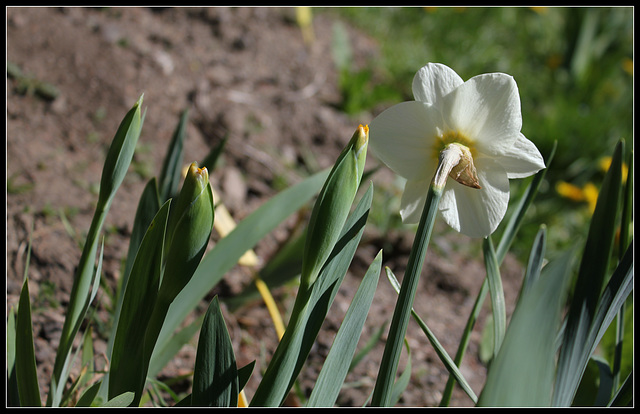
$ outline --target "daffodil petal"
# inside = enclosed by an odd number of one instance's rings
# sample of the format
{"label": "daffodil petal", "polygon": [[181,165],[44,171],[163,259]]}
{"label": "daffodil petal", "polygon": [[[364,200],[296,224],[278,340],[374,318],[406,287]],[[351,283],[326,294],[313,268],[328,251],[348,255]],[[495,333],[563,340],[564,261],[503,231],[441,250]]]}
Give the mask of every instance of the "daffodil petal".
{"label": "daffodil petal", "polygon": [[493,233],[506,213],[509,199],[509,181],[503,168],[495,161],[486,157],[482,157],[475,160],[481,189],[476,189],[465,186],[452,180],[448,181],[439,206],[442,215],[447,224],[454,229],[471,237],[485,237]]}
{"label": "daffodil petal", "polygon": [[511,76],[500,73],[492,73],[473,77],[443,98],[440,109],[447,126],[461,133],[474,141],[479,152],[492,156],[507,152],[519,136],[522,124],[521,108],[517,85]]}
{"label": "daffodil petal", "polygon": [[507,152],[498,157],[498,162],[505,168],[509,179],[522,178],[529,176],[536,173],[545,167],[544,159],[535,145],[521,133],[519,138]]}
{"label": "daffodil petal", "polygon": [[427,176],[431,177],[435,171],[436,165],[431,153],[434,141],[437,135],[437,126],[440,122],[441,117],[437,110],[429,105],[418,101],[410,101],[401,103],[390,107],[375,118],[370,124],[370,138],[369,145],[371,149],[380,160],[390,168],[400,175],[408,179],[422,179]]}
{"label": "daffodil petal", "polygon": [[442,64],[434,63],[429,63],[419,70],[414,77],[412,87],[413,94],[415,100],[431,104],[438,102],[443,97],[464,83],[463,79],[452,69]]}
{"label": "daffodil petal", "polygon": [[405,186],[401,200],[400,213],[403,223],[408,224],[414,224],[419,222],[426,200],[427,194],[431,180],[429,178],[424,180],[408,180],[405,184]]}

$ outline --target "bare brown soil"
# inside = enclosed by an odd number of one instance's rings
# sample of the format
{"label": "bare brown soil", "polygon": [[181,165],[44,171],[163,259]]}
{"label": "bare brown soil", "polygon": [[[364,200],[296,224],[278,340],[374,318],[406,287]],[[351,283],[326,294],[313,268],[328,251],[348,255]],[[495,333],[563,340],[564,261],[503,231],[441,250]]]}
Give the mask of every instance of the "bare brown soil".
{"label": "bare brown soil", "polygon": [[[336,69],[331,57],[331,32],[337,17],[328,12],[314,16],[315,42],[305,45],[292,8],[7,8],[7,59],[20,68],[25,78],[7,79],[7,310],[17,303],[24,270],[29,232],[33,229],[29,282],[33,311],[36,356],[43,400],[46,393],[80,248],[92,216],[105,154],[121,118],[143,92],[146,120],[132,167],[115,199],[105,224],[104,283],[97,297],[93,323],[96,355],[103,353],[109,329],[110,296],[120,276],[137,202],[147,179],[157,174],[182,109],[190,108],[184,162],[199,160],[228,133],[230,138],[221,165],[211,173],[211,183],[238,222],[284,186],[299,182],[306,175],[331,165],[359,123],[369,123],[375,113],[363,113],[355,120],[336,109],[340,99]],[[455,354],[459,338],[485,273],[477,240],[471,241],[438,224],[420,283],[414,306],[451,355]],[[300,377],[301,390],[308,394],[359,282],[378,250],[384,247],[385,263],[401,278],[412,243],[412,230],[383,233],[369,225],[351,268]],[[245,393],[250,399],[278,341],[264,305],[258,300],[232,312],[224,308],[239,365],[258,361]],[[448,375],[423,333],[412,320],[407,337],[412,351],[412,378],[399,406],[437,406]],[[384,344],[382,340],[349,375],[337,405],[356,406],[364,404],[372,390]],[[360,343],[391,318],[396,296],[383,274]],[[478,358],[478,345],[484,318],[476,326],[461,370],[479,395],[487,371]],[[218,293],[224,302],[250,283],[250,272],[237,266],[208,297]],[[162,372],[161,380],[188,374],[193,368],[196,336]],[[376,57],[377,44],[364,34],[349,29],[356,66]],[[265,263],[290,234],[293,218],[255,247],[259,258]],[[513,306],[521,275],[521,265],[508,256],[502,268],[508,307]],[[273,291],[285,317],[293,302],[296,286],[284,286]],[[384,168],[373,177],[376,189],[392,188],[392,174]],[[54,100],[38,93],[35,80],[53,85],[59,93]],[[472,401],[457,388],[452,405],[468,406]],[[177,384],[178,391],[188,392],[189,380]],[[369,154],[368,167],[379,163]],[[211,246],[220,238],[214,233]]]}

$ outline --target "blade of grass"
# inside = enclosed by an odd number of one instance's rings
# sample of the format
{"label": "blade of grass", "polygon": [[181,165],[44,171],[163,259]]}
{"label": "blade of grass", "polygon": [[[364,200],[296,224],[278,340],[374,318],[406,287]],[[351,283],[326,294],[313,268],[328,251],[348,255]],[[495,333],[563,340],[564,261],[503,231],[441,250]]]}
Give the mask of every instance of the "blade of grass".
{"label": "blade of grass", "polygon": [[624,141],[620,140],[616,147],[609,170],[605,176],[590,226],[587,240],[583,253],[578,273],[575,290],[570,307],[558,364],[558,373],[555,387],[553,404],[559,406],[569,406],[572,401],[589,357],[589,350],[584,345],[592,323],[611,256],[616,226],[616,219],[620,198],[621,176],[621,159],[624,152]]}
{"label": "blade of grass", "polygon": [[382,258],[382,250],[377,255],[367,271],[355,295],[340,327],[318,377],[307,403],[308,407],[329,407],[334,405],[347,374],[371,304],[379,278]]}

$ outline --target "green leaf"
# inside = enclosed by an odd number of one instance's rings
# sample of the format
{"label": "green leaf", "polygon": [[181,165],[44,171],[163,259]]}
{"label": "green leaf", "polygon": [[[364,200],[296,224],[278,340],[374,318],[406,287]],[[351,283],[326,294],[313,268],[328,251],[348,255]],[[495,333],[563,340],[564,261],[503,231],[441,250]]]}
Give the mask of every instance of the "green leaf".
{"label": "green leaf", "polygon": [[238,386],[239,390],[243,390],[250,378],[256,362],[255,360],[250,363],[238,369]]}
{"label": "green leaf", "polygon": [[20,296],[18,309],[16,317],[16,322],[15,367],[20,404],[21,407],[40,407],[41,405],[33,340],[31,313],[29,298],[28,278],[25,278]]}
{"label": "green leaf", "polygon": [[531,286],[535,284],[538,280],[543,263],[546,249],[546,226],[542,224],[537,234],[532,247],[520,294],[529,290]]}
{"label": "green leaf", "polygon": [[595,314],[611,256],[616,227],[616,220],[620,200],[622,155],[624,151],[624,141],[620,141],[616,147],[609,170],[605,177],[591,222],[587,241],[582,256],[575,289],[571,303],[558,364],[558,373],[554,393],[554,406],[569,406],[575,394],[582,374],[588,361],[590,354],[585,344]]}
{"label": "green leaf", "polygon": [[[440,343],[436,337],[426,324],[415,311],[412,307],[411,313],[413,317],[427,337],[445,367],[475,404],[477,401],[477,397],[466,380],[463,376],[458,367],[450,357],[443,346]],[[391,270],[387,266],[385,270],[388,278],[396,293],[399,293],[400,289],[400,284]]]}
{"label": "green leaf", "polygon": [[102,407],[125,407],[129,406],[134,399],[135,395],[133,392],[125,392],[107,401]]}
{"label": "green leaf", "polygon": [[[128,252],[124,271],[120,289],[123,293],[126,287],[127,281],[139,247],[149,225],[161,207],[156,178],[154,177],[148,181],[142,193],[138,204],[129,242]],[[121,306],[122,294],[119,295],[119,306]],[[119,309],[118,307],[116,314],[118,314]]]}
{"label": "green leaf", "polygon": [[[512,213],[502,234],[500,241],[496,250],[496,257],[500,265],[515,237],[525,215],[527,211],[534,199],[550,165],[554,157],[558,141],[554,141],[552,149],[549,155],[545,161],[546,168],[538,172],[534,177]],[[459,366],[466,352],[471,333],[485,300],[486,295],[488,291],[488,282],[486,277],[482,284],[462,335],[458,349],[454,358],[455,363]],[[448,406],[452,394],[454,381],[450,375],[444,390],[440,406]]]}
{"label": "green leaf", "polygon": [[428,190],[427,197],[411,251],[394,311],[389,332],[372,397],[372,406],[389,406],[391,403],[392,389],[402,348],[402,343],[406,333],[410,314],[431,235],[443,189],[430,183]]}
{"label": "green leaf", "polygon": [[493,324],[493,330],[494,334],[493,341],[493,357],[496,357],[502,344],[506,329],[506,312],[504,295],[497,257],[492,244],[491,237],[488,237],[483,240],[483,252],[492,306]]}
{"label": "green leaf", "polygon": [[143,96],[142,94],[136,103],[125,116],[116,133],[107,154],[102,173],[101,180],[98,205],[104,206],[108,206],[111,202],[118,188],[122,182],[126,174],[132,159],[142,127],[141,110]]}
{"label": "green leaf", "polygon": [[607,406],[614,407],[631,407],[633,403],[633,399],[634,395],[633,390],[633,370],[626,378],[622,385],[610,402]]}
{"label": "green leaf", "polygon": [[193,380],[191,406],[222,407],[237,407],[238,393],[239,393],[236,361],[228,331],[219,306],[217,295],[211,302],[204,319],[198,342]]}
{"label": "green leaf", "polygon": [[12,305],[9,310],[9,314],[7,318],[7,399],[7,407],[16,407],[20,405],[18,386],[17,382],[15,361],[16,353],[16,329],[15,310]]}
{"label": "green leaf", "polygon": [[91,290],[99,277],[98,272],[94,272],[98,241],[102,227],[113,198],[126,173],[132,158],[142,126],[142,121],[140,115],[142,95],[133,107],[124,118],[116,133],[106,158],[102,173],[100,191],[98,202],[87,236],[81,257],[76,272],[71,292],[66,316],[55,360],[50,389],[47,400],[47,406],[57,407],[60,403],[64,386],[68,375],[69,357],[73,342],[92,299],[92,294]]}
{"label": "green leaf", "polygon": [[[239,223],[234,230],[218,242],[213,249],[206,254],[189,282],[172,303],[166,316],[165,321],[158,339],[156,349],[164,349],[165,344],[184,319],[198,304],[206,295],[238,261],[245,252],[251,249],[267,234],[285,219],[303,206],[319,189],[328,173],[328,169],[306,179],[294,186],[280,193],[268,201]],[[154,366],[155,355],[151,360]]]}
{"label": "green leaf", "polygon": [[367,355],[375,346],[381,339],[384,332],[385,332],[387,323],[385,321],[380,327],[375,330],[369,339],[356,354],[353,358],[349,366],[348,372],[351,372],[359,363],[362,359],[364,359]]}
{"label": "green leaf", "polygon": [[499,351],[490,366],[485,385],[478,402],[478,406],[502,407],[507,406],[546,406],[550,405],[554,379],[555,361],[555,340],[560,321],[562,306],[566,298],[572,258],[572,251],[547,264],[543,269],[539,279],[519,299]]}
{"label": "green leaf", "polygon": [[[301,234],[293,234],[269,261],[259,271],[259,278],[272,290],[283,285],[294,278],[300,275],[302,263],[302,258],[304,246],[304,239],[306,236],[306,231],[302,231]],[[240,293],[232,297],[223,299],[230,311],[232,312],[251,300],[260,299],[260,295],[254,282],[246,286]]]}
{"label": "green leaf", "polygon": [[307,403],[311,407],[329,407],[334,405],[347,374],[371,304],[379,278],[382,258],[382,250],[377,255],[367,271],[355,295],[339,329]]}
{"label": "green leaf", "polygon": [[306,359],[349,266],[363,232],[371,202],[374,187],[370,186],[351,216],[347,219],[339,239],[314,284],[308,291],[298,292],[290,320],[286,330],[251,401],[250,406],[279,406],[283,402],[292,386]]}
{"label": "green leaf", "polygon": [[182,113],[178,124],[171,139],[158,181],[159,187],[159,195],[162,203],[176,195],[182,175],[181,171],[183,155],[183,145],[185,138],[189,112],[186,108]]}
{"label": "green leaf", "polygon": [[146,372],[142,373],[143,361],[144,340],[146,331],[157,299],[162,267],[163,247],[168,215],[171,201],[167,201],[160,209],[151,223],[140,245],[124,295],[122,310],[115,333],[109,376],[109,398],[114,397],[128,391],[140,394]]}
{"label": "green leaf", "polygon": [[200,329],[204,315],[202,315],[194,321],[173,335],[161,346],[156,347],[154,351],[154,356],[150,363],[150,364],[147,376],[152,378],[156,376],[162,369],[182,348],[186,344],[195,336],[196,332]]}
{"label": "green leaf", "polygon": [[[120,292],[117,298],[116,307],[114,314],[114,326],[117,326],[121,311],[124,294],[135,259],[141,242],[150,224],[160,208],[159,197],[155,177],[148,181],[143,191],[138,204],[129,242],[128,252],[125,264],[125,268],[119,288]],[[110,357],[115,335],[110,335],[108,343],[108,354]]]}
{"label": "green leaf", "polygon": [[90,407],[96,398],[98,394],[100,388],[102,384],[102,381],[99,381],[94,384],[85,390],[81,396],[78,400],[75,406],[78,407]]}
{"label": "green leaf", "polygon": [[399,377],[395,382],[393,386],[390,399],[391,403],[390,405],[393,406],[398,403],[403,393],[406,389],[409,383],[411,376],[412,367],[411,360],[411,350],[408,342],[405,337],[404,343],[407,354],[407,362],[404,370]]}
{"label": "green leaf", "polygon": [[222,153],[225,147],[228,140],[229,134],[227,133],[223,138],[220,143],[213,148],[201,162],[200,165],[207,168],[210,173],[213,172]]}

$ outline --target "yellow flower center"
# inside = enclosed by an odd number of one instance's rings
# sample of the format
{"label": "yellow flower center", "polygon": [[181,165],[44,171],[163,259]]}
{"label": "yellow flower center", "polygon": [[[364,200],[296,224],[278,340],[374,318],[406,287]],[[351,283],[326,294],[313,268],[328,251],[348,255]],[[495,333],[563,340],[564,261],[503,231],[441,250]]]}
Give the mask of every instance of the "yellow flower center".
{"label": "yellow flower center", "polygon": [[468,148],[473,158],[476,158],[477,154],[473,141],[457,131],[447,131],[441,135],[436,138],[436,141],[433,147],[432,157],[436,160],[438,160],[441,152],[450,144],[454,143],[462,145]]}

